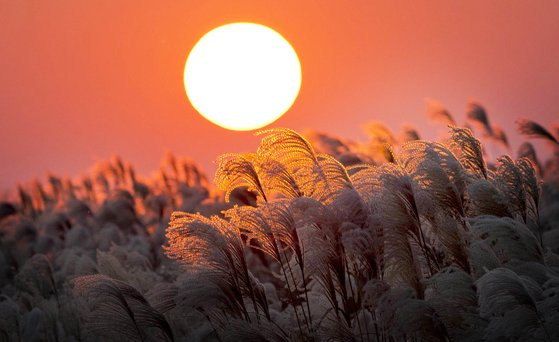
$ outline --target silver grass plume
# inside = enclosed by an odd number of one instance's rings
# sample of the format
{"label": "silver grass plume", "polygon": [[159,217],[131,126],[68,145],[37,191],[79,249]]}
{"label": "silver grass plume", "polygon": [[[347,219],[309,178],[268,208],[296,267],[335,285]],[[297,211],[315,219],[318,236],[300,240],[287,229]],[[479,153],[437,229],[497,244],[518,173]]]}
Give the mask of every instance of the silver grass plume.
{"label": "silver grass plume", "polygon": [[394,162],[394,157],[392,151],[393,146],[397,143],[397,140],[391,131],[382,122],[372,121],[363,126],[363,128],[366,133],[371,139],[368,145],[368,153],[372,159],[378,162]]}
{"label": "silver grass plume", "polygon": [[277,261],[285,261],[285,256],[284,251],[289,250],[298,255],[298,258],[302,258],[299,242],[297,238],[294,220],[287,203],[278,201],[262,205],[256,208],[248,206],[236,207],[224,212],[225,216],[230,219],[231,223],[238,226],[246,231],[247,243],[252,246],[263,251]]}
{"label": "silver grass plume", "polygon": [[432,240],[431,244],[440,248],[432,248],[431,254],[436,255],[438,249],[444,253],[444,260],[440,261],[434,256],[433,258],[440,264],[449,264],[458,266],[464,271],[470,273],[471,269],[467,247],[470,242],[470,238],[464,231],[462,224],[454,218],[442,212],[440,212],[434,215],[422,213],[422,217],[423,215],[429,223],[425,222],[425,226],[427,231],[432,234]]}
{"label": "silver grass plume", "polygon": [[54,295],[58,303],[59,297],[58,291],[54,277],[52,267],[50,262],[46,256],[42,254],[35,254],[29,259],[28,259],[15,277],[15,283],[21,292],[21,294],[25,294],[24,298],[27,305],[35,306],[36,304],[44,299],[48,299]]}
{"label": "silver grass plume", "polygon": [[559,142],[549,131],[539,124],[533,121],[525,119],[520,119],[516,121],[517,127],[517,131],[521,134],[526,136],[529,138],[538,138],[546,140],[551,142],[555,144],[555,145],[559,145]]}
{"label": "silver grass plume", "polygon": [[389,336],[397,340],[405,340],[405,337],[398,321],[398,309],[408,301],[415,298],[414,292],[411,288],[402,286],[402,287],[394,286],[383,292],[378,301],[377,318],[381,331],[386,338]]}
{"label": "silver grass plume", "polygon": [[470,130],[466,128],[450,127],[451,139],[450,145],[455,155],[459,156],[459,159],[464,168],[479,178],[487,178],[487,169],[483,154],[481,143],[475,138]]}
{"label": "silver grass plume", "polygon": [[176,306],[176,298],[178,295],[178,290],[177,285],[170,283],[161,282],[157,284],[146,293],[145,296],[147,300],[154,309],[163,314],[175,308]]}
{"label": "silver grass plume", "polygon": [[543,252],[535,235],[531,232],[527,226],[522,223],[507,217],[481,216],[470,219],[472,232],[478,239],[484,242],[494,250],[501,263],[505,264],[512,261],[533,261],[543,263]]}
{"label": "silver grass plume", "polygon": [[417,140],[421,140],[420,136],[416,129],[408,125],[404,125],[403,127],[402,125],[402,129],[399,140],[401,144],[411,141]]}
{"label": "silver grass plume", "polygon": [[487,325],[486,321],[479,316],[476,290],[474,284],[474,279],[467,273],[460,269],[451,266],[442,270],[426,281],[426,300],[435,310],[447,329],[451,340],[459,339],[478,340],[482,338],[483,332],[483,328]]}
{"label": "silver grass plume", "polygon": [[499,258],[494,250],[488,245],[486,241],[481,240],[477,239],[473,239],[468,247],[469,259],[472,270],[471,274],[474,279],[477,279],[484,275],[488,271],[502,266]]}
{"label": "silver grass plume", "polygon": [[291,199],[303,196],[303,193],[295,178],[283,164],[266,156],[259,156],[255,163],[256,170],[261,180],[264,191],[268,194],[268,197],[281,197]]}
{"label": "silver grass plume", "polygon": [[484,129],[484,133],[489,136],[493,136],[493,132],[491,124],[489,123],[489,119],[486,110],[479,104],[474,101],[469,101],[466,106],[466,118],[470,121],[479,125]]}
{"label": "silver grass plume", "polygon": [[258,156],[264,160],[274,160],[282,164],[296,182],[300,190],[305,196],[309,196],[321,201],[328,201],[339,191],[345,188],[351,188],[352,186],[345,167],[334,158],[325,154],[317,154],[307,140],[293,130],[281,128],[258,131],[256,135],[264,135],[257,151]]}
{"label": "silver grass plume", "polygon": [[529,142],[523,142],[519,147],[517,153],[517,157],[518,159],[522,158],[526,158],[530,160],[533,164],[536,169],[537,174],[541,176],[544,176],[542,175],[543,169],[541,163],[539,162],[537,154],[535,149],[531,143]]}
{"label": "silver grass plume", "polygon": [[[321,285],[322,290],[329,303],[332,314],[337,320],[345,320],[345,325],[350,326],[356,308],[352,306],[352,282],[349,267],[349,263],[342,238],[344,228],[352,223],[343,220],[345,215],[338,215],[336,208],[341,207],[342,203],[333,202],[327,206],[316,200],[302,197],[294,202],[293,209],[300,218],[299,223],[301,227],[300,237],[306,258],[305,266],[309,268],[305,272]],[[349,201],[346,196],[338,195],[343,198],[342,202],[356,203],[353,200]],[[341,194],[345,194],[353,190],[347,190]]]}
{"label": "silver grass plume", "polygon": [[430,249],[426,242],[422,231],[418,209],[415,199],[411,177],[396,165],[386,164],[376,171],[382,189],[378,197],[372,204],[375,211],[380,215],[384,233],[384,256],[385,262],[384,276],[396,283],[405,284],[414,290],[419,299],[423,297],[423,287],[421,283],[423,272],[416,248],[420,249],[428,269],[432,274],[436,268],[436,263]]}
{"label": "silver grass plume", "polygon": [[254,164],[257,155],[253,153],[247,153],[245,154],[226,154],[219,157],[217,161],[218,165],[218,168],[215,175],[214,182],[221,190],[225,191],[225,201],[229,201],[232,191],[240,187],[247,187],[248,190],[256,192],[258,201],[267,201],[267,198],[263,188],[263,185]]}
{"label": "silver grass plume", "polygon": [[169,245],[165,247],[165,252],[170,258],[175,259],[195,270],[206,267],[222,271],[227,273],[230,269],[238,271],[244,257],[243,251],[244,245],[238,230],[226,221],[215,216],[208,218],[195,214],[180,212],[174,212],[171,217],[167,231],[167,237],[169,240]]}
{"label": "silver grass plume", "polygon": [[303,134],[311,144],[315,150],[315,152],[328,154],[334,157],[345,166],[357,164],[369,161],[370,158],[366,155],[366,147],[362,144],[347,139],[343,139],[332,135],[312,130],[309,130]]}
{"label": "silver grass plume", "polygon": [[21,208],[22,213],[26,214],[32,217],[36,217],[38,211],[33,202],[33,200],[31,196],[28,192],[23,186],[19,185],[17,187],[19,200]]}
{"label": "silver grass plume", "polygon": [[528,215],[527,214],[526,191],[524,185],[524,177],[522,172],[514,161],[509,156],[505,155],[497,159],[499,163],[498,167],[494,175],[494,183],[503,193],[508,198],[509,210],[512,213],[520,216],[525,223]]}
{"label": "silver grass plume", "polygon": [[87,318],[86,326],[89,332],[95,336],[113,337],[115,333],[127,338],[142,341],[150,340],[154,338],[158,340],[173,341],[173,336],[170,326],[163,315],[151,307],[144,297],[135,289],[124,282],[102,275],[98,274],[78,277],[72,280],[73,294],[79,297],[86,297],[91,307],[91,313]]}
{"label": "silver grass plume", "polygon": [[336,157],[344,153],[349,152],[350,148],[346,143],[339,138],[320,132],[312,130],[304,133],[305,138],[309,141],[316,150]]}
{"label": "silver grass plume", "polygon": [[382,123],[377,121],[373,121],[368,123],[363,126],[364,131],[367,133],[373,142],[390,144],[391,145],[395,144],[397,140],[394,136],[390,129],[389,129]]}
{"label": "silver grass plume", "polygon": [[[246,234],[247,242],[251,247],[261,250],[279,263],[285,284],[291,300],[300,329],[302,324],[296,303],[300,301],[296,293],[298,289],[302,288],[305,294],[306,308],[301,304],[302,315],[308,329],[312,324],[310,305],[307,293],[308,289],[303,247],[298,235],[295,219],[287,201],[277,201],[254,208],[248,206],[238,207],[225,211],[224,215],[230,219],[231,223],[241,228]],[[290,261],[292,255],[295,260],[296,270],[293,270]],[[294,272],[300,272],[300,277],[296,276]]]}
{"label": "silver grass plume", "polygon": [[413,141],[403,145],[398,156],[397,161],[402,167],[420,186],[424,190],[432,196],[440,207],[450,211],[456,217],[463,218],[465,214],[464,211],[464,195],[467,181],[465,172],[460,162],[453,153],[441,144],[424,141]]}
{"label": "silver grass plume", "polygon": [[380,180],[378,176],[381,171],[383,166],[375,166],[371,164],[359,164],[348,168],[348,170],[351,174],[350,178],[353,185],[356,190],[362,198],[364,202],[370,201],[374,196],[377,191],[381,190],[381,185]]}
{"label": "silver grass plume", "polygon": [[484,178],[479,179],[475,180],[468,185],[467,193],[468,197],[468,216],[489,215],[500,217],[514,217],[508,207],[508,199],[504,193],[491,181]]}
{"label": "silver grass plume", "polygon": [[476,282],[478,293],[480,309],[480,315],[490,321],[489,325],[486,330],[486,338],[493,340],[498,339],[522,338],[527,339],[535,338],[548,341],[552,341],[551,337],[546,329],[537,301],[541,294],[541,288],[531,280],[520,277],[512,271],[505,268],[497,268],[487,273]]}
{"label": "silver grass plume", "polygon": [[233,294],[233,298],[241,308],[245,319],[250,321],[249,313],[243,298],[247,295],[252,301],[254,311],[258,314],[260,306],[267,315],[267,304],[264,298],[259,297],[254,288],[252,276],[248,268],[245,253],[245,245],[241,237],[240,228],[216,216],[207,218],[199,214],[193,214],[181,212],[173,212],[166,233],[169,243],[163,248],[168,257],[176,259],[185,265],[190,271],[199,272],[204,275],[209,276],[209,280],[219,283],[224,291],[229,291]]}
{"label": "silver grass plume", "polygon": [[543,242],[539,216],[540,198],[540,182],[537,177],[537,172],[531,160],[527,158],[520,158],[515,163],[521,174],[523,184],[526,195],[527,217],[529,213],[531,219],[536,224],[540,242],[543,247]]}
{"label": "silver grass plume", "polygon": [[457,124],[447,109],[441,104],[434,100],[430,99],[425,99],[426,109],[426,114],[429,119],[435,122],[441,123],[445,125],[450,125],[454,126]]}

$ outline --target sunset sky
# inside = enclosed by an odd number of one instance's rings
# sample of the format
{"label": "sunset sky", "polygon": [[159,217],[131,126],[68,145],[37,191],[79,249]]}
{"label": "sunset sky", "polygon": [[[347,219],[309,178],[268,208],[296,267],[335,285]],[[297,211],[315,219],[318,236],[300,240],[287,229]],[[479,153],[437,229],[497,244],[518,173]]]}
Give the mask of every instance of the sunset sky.
{"label": "sunset sky", "polygon": [[459,121],[463,121],[466,101],[471,97],[485,106],[493,122],[504,127],[513,141],[513,152],[518,145],[513,122],[518,117],[531,118],[545,125],[559,122],[559,1],[274,1],[94,1],[0,1],[0,189],[50,172],[75,177],[96,162],[117,153],[146,173],[156,169],[165,151],[192,158],[213,174],[212,162],[219,154],[254,150],[258,140],[251,132],[233,132],[214,125],[198,115],[187,100],[183,84],[183,70],[188,53],[203,34],[220,25],[242,21],[259,23],[271,27],[283,35],[297,51],[302,67],[302,88],[291,110],[272,125],[303,131],[311,128],[355,139],[365,139],[360,127],[368,121],[379,120],[396,130],[404,123],[411,123],[432,139],[439,128],[426,122],[424,98],[433,98],[444,104]]}

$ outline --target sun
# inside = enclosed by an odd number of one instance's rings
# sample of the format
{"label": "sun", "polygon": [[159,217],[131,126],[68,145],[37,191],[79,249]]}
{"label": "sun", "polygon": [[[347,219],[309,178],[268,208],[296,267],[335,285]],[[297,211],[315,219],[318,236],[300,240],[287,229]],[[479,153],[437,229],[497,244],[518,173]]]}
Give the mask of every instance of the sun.
{"label": "sun", "polygon": [[301,84],[301,66],[295,50],[284,37],[272,29],[262,25],[253,23],[233,23],[218,27],[205,34],[192,49],[187,59],[184,72],[184,83],[188,99],[196,110],[208,120],[222,127],[232,130],[253,130],[267,125],[278,119],[290,108],[297,97]]}

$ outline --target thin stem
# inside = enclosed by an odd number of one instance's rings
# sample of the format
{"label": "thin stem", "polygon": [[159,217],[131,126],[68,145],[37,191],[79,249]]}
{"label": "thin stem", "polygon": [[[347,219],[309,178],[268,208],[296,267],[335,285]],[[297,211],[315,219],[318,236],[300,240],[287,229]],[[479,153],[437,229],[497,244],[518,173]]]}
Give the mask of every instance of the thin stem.
{"label": "thin stem", "polygon": [[288,291],[295,313],[298,326],[299,330],[300,330],[301,334],[303,333],[301,325],[299,316],[295,305],[295,301],[287,276],[283,262],[281,261],[281,257],[279,258],[280,266],[284,275],[285,280]]}
{"label": "thin stem", "polygon": [[[297,289],[297,286],[295,278],[290,264],[287,258],[287,256],[285,250],[283,252],[284,256],[286,259],[286,263],[294,285],[295,289]],[[309,324],[308,319],[305,312],[303,305],[301,303],[301,307],[304,319],[307,326],[308,328]],[[295,303],[294,304],[295,306]]]}

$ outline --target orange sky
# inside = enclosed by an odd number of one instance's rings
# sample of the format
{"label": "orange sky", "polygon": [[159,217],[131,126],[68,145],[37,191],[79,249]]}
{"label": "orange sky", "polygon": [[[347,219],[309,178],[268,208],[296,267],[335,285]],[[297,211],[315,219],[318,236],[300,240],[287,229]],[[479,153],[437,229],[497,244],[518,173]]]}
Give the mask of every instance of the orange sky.
{"label": "orange sky", "polygon": [[166,150],[191,157],[213,171],[211,163],[220,153],[253,150],[258,142],[250,132],[232,132],[213,125],[197,114],[187,101],[182,82],[184,63],[191,48],[204,33],[222,24],[239,21],[250,21],[270,26],[282,34],[296,49],[302,64],[303,82],[299,97],[289,112],[272,125],[302,130],[312,128],[358,139],[363,137],[359,126],[370,120],[382,120],[395,130],[404,122],[414,124],[423,132],[437,130],[425,122],[423,98],[428,97],[442,101],[461,122],[467,98],[473,97],[484,104],[494,122],[503,126],[514,138],[512,119],[525,116],[546,124],[559,121],[559,1],[286,1],[228,1],[224,0],[172,1],[109,1],[0,1],[0,189],[42,175],[48,170],[58,174],[76,175],[98,161],[117,153],[135,164],[144,173],[155,169]]}

